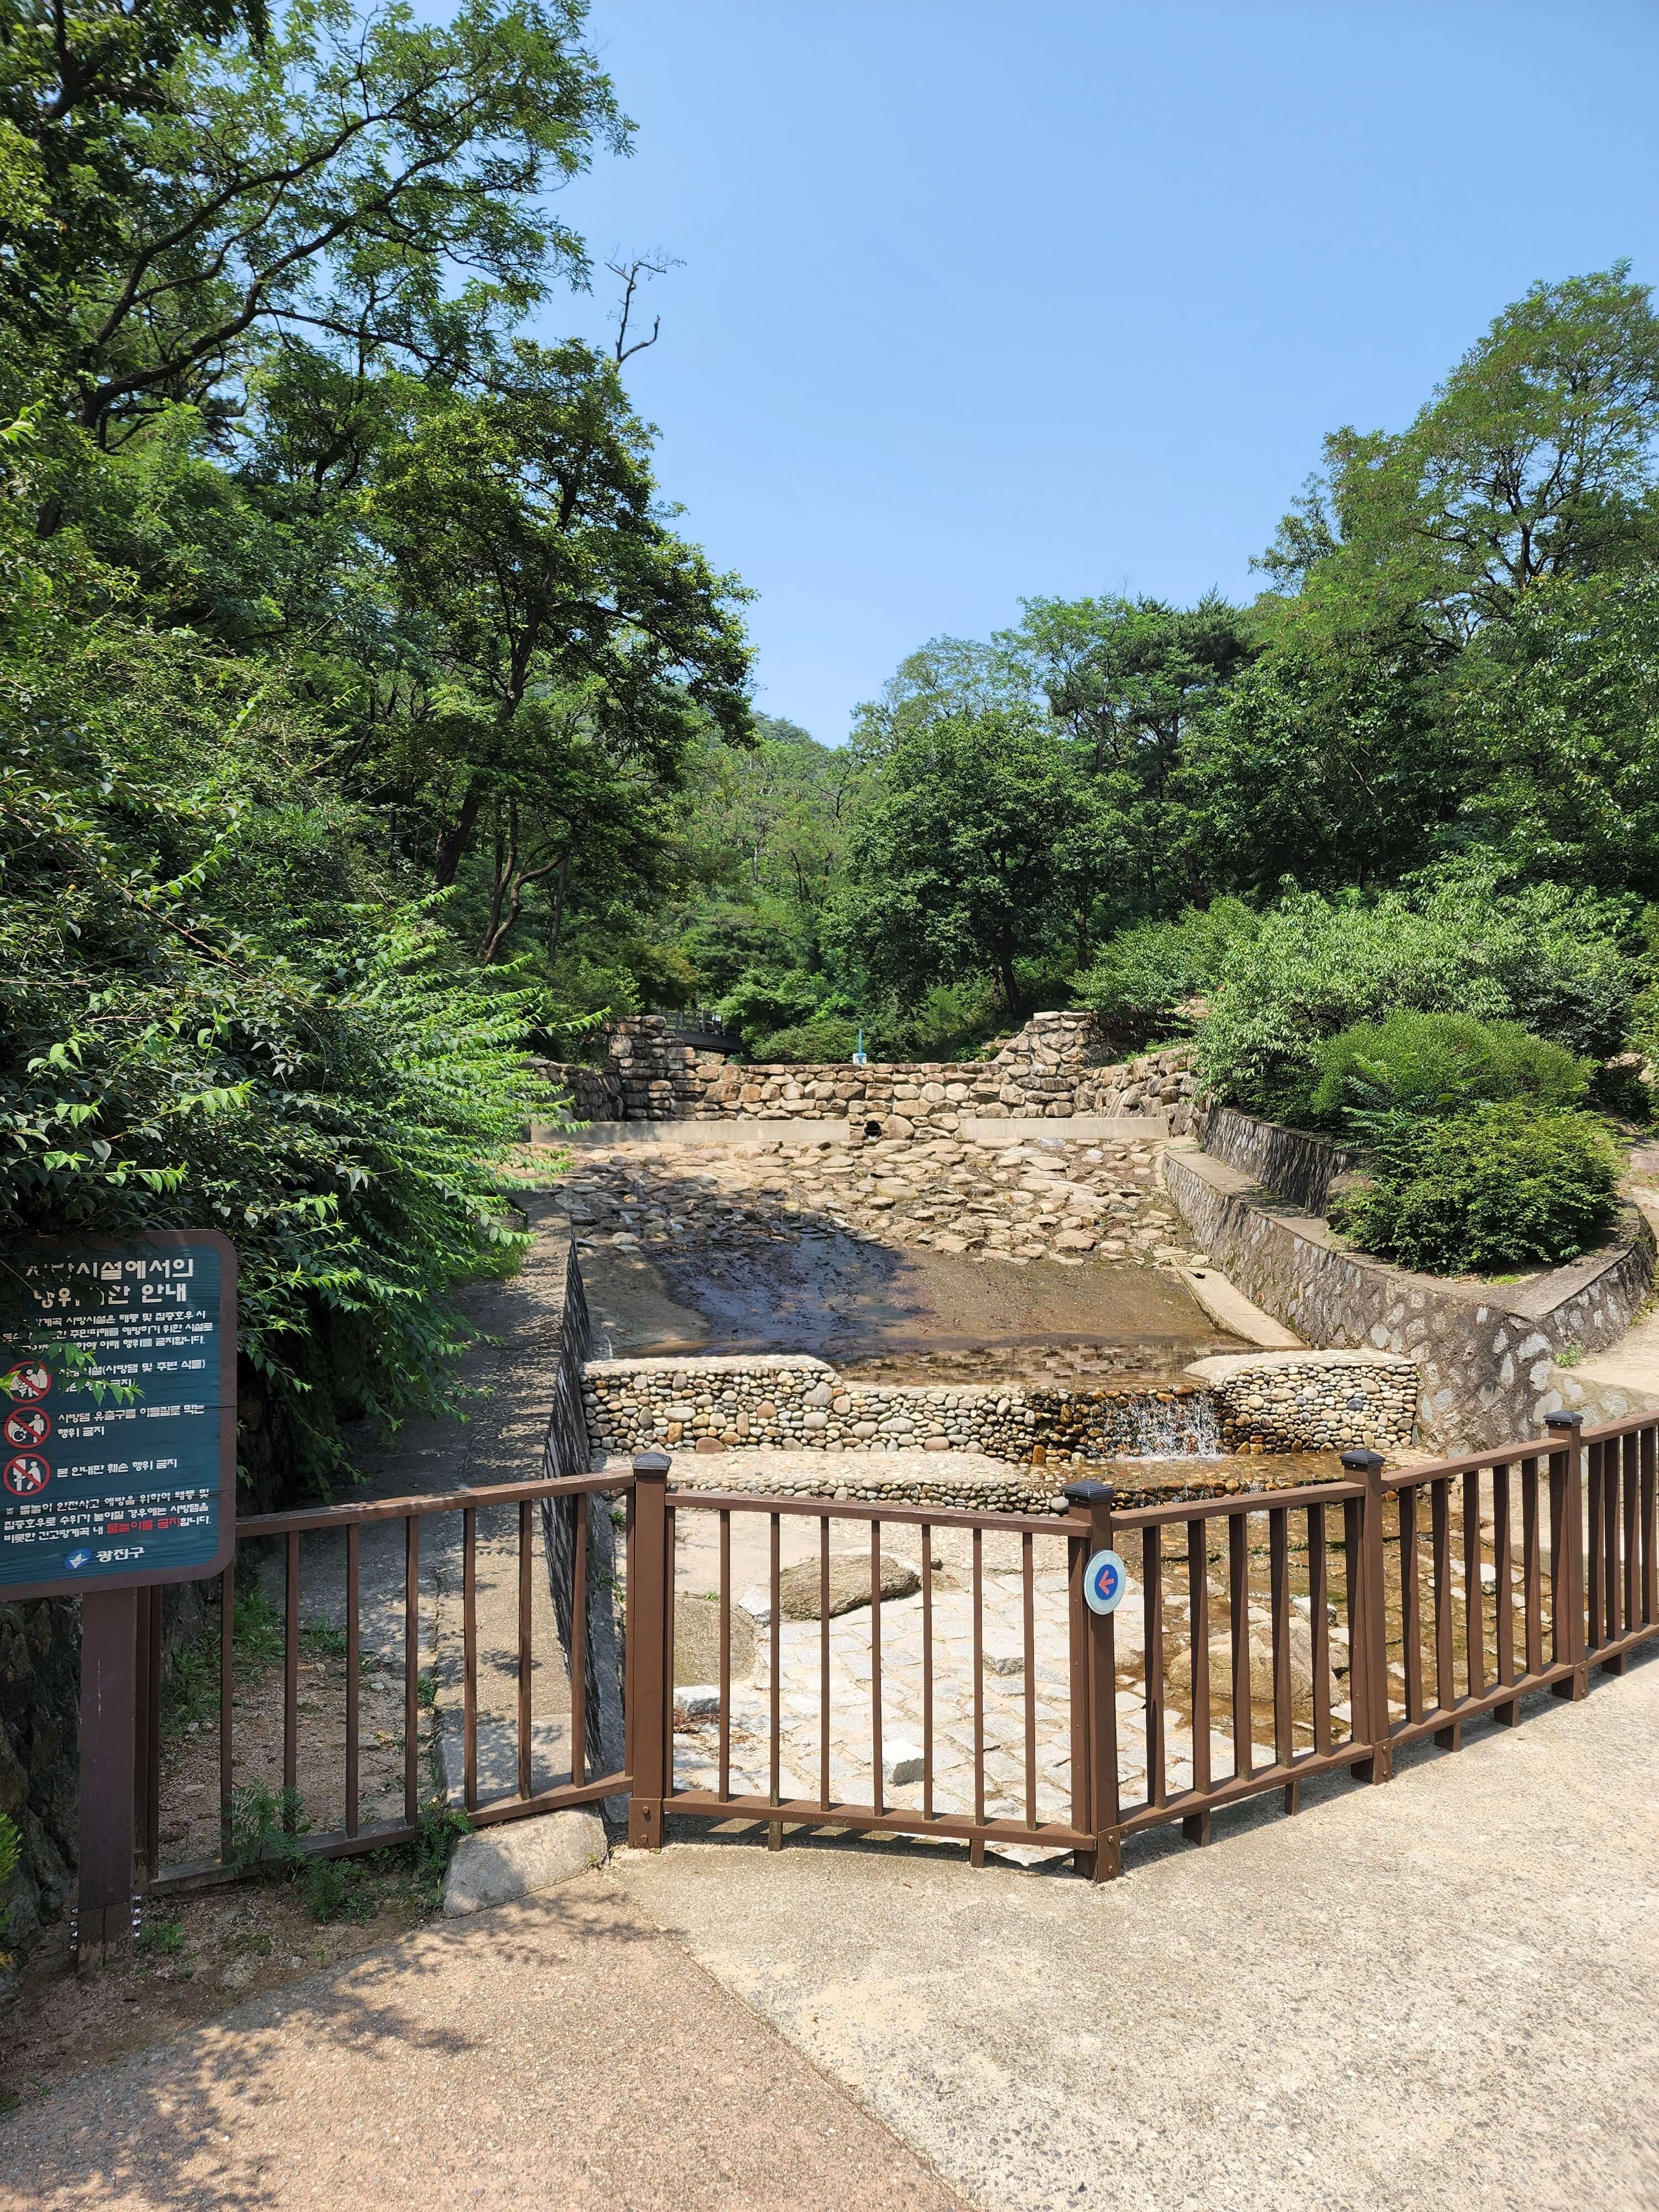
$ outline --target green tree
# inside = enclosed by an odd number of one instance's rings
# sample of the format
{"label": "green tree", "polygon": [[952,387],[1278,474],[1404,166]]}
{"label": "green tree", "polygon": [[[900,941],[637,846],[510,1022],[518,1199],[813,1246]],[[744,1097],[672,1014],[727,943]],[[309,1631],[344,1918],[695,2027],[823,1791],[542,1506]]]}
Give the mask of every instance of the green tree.
{"label": "green tree", "polygon": [[608,82],[584,46],[581,0],[460,0],[445,21],[422,21],[397,0],[361,15],[344,0],[294,0],[267,28],[264,0],[152,0],[128,8],[98,0],[9,7],[0,91],[14,201],[24,217],[0,239],[11,375],[42,390],[99,445],[113,444],[181,400],[228,426],[241,402],[246,376],[274,342],[307,339],[354,363],[393,356],[441,383],[490,368],[507,332],[561,277],[586,278],[580,242],[545,209],[546,193],[587,166],[596,143],[621,150],[628,137]]}
{"label": "green tree", "polygon": [[1348,427],[1326,439],[1324,475],[1312,479],[1261,564],[1292,598],[1287,609],[1261,611],[1295,635],[1331,640],[1356,631],[1391,634],[1403,623],[1445,648],[1458,648],[1486,622],[1511,620],[1525,594],[1540,584],[1623,567],[1659,551],[1655,492],[1656,434],[1659,433],[1659,326],[1648,288],[1632,282],[1624,262],[1606,271],[1535,286],[1503,311],[1403,434],[1360,433]]}
{"label": "green tree", "polygon": [[424,736],[447,756],[423,793],[441,817],[433,873],[441,889],[454,882],[487,805],[497,795],[526,805],[525,750],[546,726],[545,697],[580,689],[586,714],[618,757],[673,781],[695,732],[708,723],[736,742],[748,738],[748,653],[735,609],[744,594],[658,517],[648,430],[631,411],[612,362],[576,342],[550,349],[520,342],[514,347],[514,385],[509,392],[453,398],[422,417],[411,438],[388,454],[365,503],[368,523],[393,562],[398,592],[430,626],[432,660],[452,690]]}
{"label": "green tree", "polygon": [[1067,912],[1067,890],[1055,862],[1055,850],[1077,816],[1078,771],[1066,745],[1032,713],[994,709],[981,714],[951,715],[898,736],[882,763],[872,794],[848,840],[846,884],[832,912],[830,929],[845,955],[861,963],[875,982],[915,1000],[933,986],[987,973],[995,979],[1006,1016],[1014,1017],[1021,1000],[1016,963],[1047,952]]}

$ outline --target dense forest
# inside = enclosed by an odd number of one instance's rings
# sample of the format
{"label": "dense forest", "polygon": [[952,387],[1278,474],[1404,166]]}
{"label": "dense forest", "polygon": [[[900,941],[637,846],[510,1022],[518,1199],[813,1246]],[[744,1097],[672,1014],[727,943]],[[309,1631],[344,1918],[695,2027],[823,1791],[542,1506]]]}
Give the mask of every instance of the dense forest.
{"label": "dense forest", "polygon": [[[631,128],[588,44],[583,0],[460,0],[441,16],[339,0],[34,0],[0,9],[1,1108],[9,1234],[216,1223],[242,1251],[246,1431],[286,1480],[337,1464],[339,1419],[442,1400],[459,1336],[443,1293],[516,1249],[505,1164],[534,1093],[526,1050],[577,1057],[605,1012],[713,1004],[758,1057],[910,1056],[969,1052],[1038,1004],[1094,1005],[1128,1046],[1201,1026],[1210,1078],[1224,1096],[1316,1120],[1327,1040],[1401,1009],[1519,1024],[1596,1067],[1645,1036],[1650,901],[1658,898],[1659,319],[1626,269],[1540,285],[1498,319],[1402,432],[1339,431],[1266,552],[1255,602],[1034,598],[988,642],[936,639],[908,659],[839,744],[753,710],[741,581],[713,570],[672,506],[672,465],[628,393],[648,264],[600,270],[557,213],[557,186],[627,147]],[[614,343],[550,339],[568,288],[615,283]]]}

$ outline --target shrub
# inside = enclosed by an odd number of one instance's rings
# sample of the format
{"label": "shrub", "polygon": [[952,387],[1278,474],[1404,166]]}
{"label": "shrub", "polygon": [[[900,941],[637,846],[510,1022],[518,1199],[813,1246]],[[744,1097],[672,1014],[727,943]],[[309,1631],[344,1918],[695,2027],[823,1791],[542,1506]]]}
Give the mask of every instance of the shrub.
{"label": "shrub", "polygon": [[1396,1115],[1376,1145],[1373,1181],[1340,1206],[1337,1224],[1363,1249],[1416,1270],[1434,1273],[1498,1273],[1569,1261],[1598,1242],[1611,1218],[1617,1164],[1614,1148],[1604,1128],[1589,1116],[1542,1109],[1524,1099],[1488,1103],[1440,1121]]}
{"label": "shrub", "polygon": [[1589,1079],[1589,1068],[1560,1047],[1532,1036],[1513,1022],[1482,1023],[1466,1014],[1424,1013],[1401,1009],[1381,1024],[1354,1024],[1325,1042],[1319,1050],[1320,1075],[1310,1100],[1314,1117],[1327,1121],[1394,1109],[1440,1115],[1473,1103],[1526,1097],[1540,1105],[1570,1106],[1583,1099]]}
{"label": "shrub", "polygon": [[1356,1022],[1381,1023],[1397,1009],[1466,1013],[1485,1022],[1510,1020],[1576,1053],[1602,1057],[1619,1048],[1632,1012],[1632,975],[1618,939],[1619,912],[1590,895],[1540,884],[1500,890],[1491,875],[1460,868],[1366,902],[1354,893],[1334,902],[1313,893],[1290,892],[1252,933],[1231,939],[1200,1045],[1204,1074],[1218,1097],[1277,1118],[1296,1121],[1310,1113],[1322,1041]]}
{"label": "shrub", "polygon": [[850,1060],[858,1040],[858,1024],[841,1016],[822,1016],[774,1032],[757,1041],[749,1056],[757,1063],[781,1062],[805,1063]]}
{"label": "shrub", "polygon": [[1255,913],[1236,898],[1222,896],[1203,909],[1188,907],[1175,921],[1144,923],[1119,933],[1107,945],[1092,965],[1074,979],[1072,994],[1078,1004],[1093,1008],[1127,1041],[1140,1043],[1176,1032],[1182,1026],[1182,1004],[1211,989],[1219,978],[1226,954],[1235,940],[1252,936],[1259,924]]}

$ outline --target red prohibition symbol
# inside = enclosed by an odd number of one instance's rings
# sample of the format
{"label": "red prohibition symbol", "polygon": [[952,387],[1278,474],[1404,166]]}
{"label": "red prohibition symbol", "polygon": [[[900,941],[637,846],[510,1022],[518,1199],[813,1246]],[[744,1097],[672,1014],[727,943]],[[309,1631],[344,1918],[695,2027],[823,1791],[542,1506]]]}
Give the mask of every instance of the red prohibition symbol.
{"label": "red prohibition symbol", "polygon": [[3,1477],[5,1487],[15,1496],[30,1497],[43,1490],[51,1480],[52,1470],[45,1460],[33,1454],[22,1454],[11,1459],[5,1466]]}
{"label": "red prohibition symbol", "polygon": [[5,1376],[3,1387],[15,1400],[34,1401],[46,1397],[52,1387],[52,1376],[48,1369],[38,1364],[30,1364],[16,1367]]}
{"label": "red prohibition symbol", "polygon": [[11,1409],[0,1430],[6,1442],[15,1446],[42,1445],[52,1433],[52,1419],[43,1409],[36,1406],[27,1405]]}

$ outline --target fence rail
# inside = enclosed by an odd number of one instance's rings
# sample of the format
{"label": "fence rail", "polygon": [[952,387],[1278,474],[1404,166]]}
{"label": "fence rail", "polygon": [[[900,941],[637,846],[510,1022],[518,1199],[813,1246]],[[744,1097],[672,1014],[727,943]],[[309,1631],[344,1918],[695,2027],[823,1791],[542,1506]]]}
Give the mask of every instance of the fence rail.
{"label": "fence rail", "polygon": [[[1659,1629],[1659,1413],[1584,1429],[1576,1415],[1552,1416],[1546,1436],[1459,1459],[1389,1470],[1374,1453],[1348,1453],[1334,1482],[1118,1509],[1109,1485],[1088,1479],[1069,1487],[1063,1516],[673,1488],[666,1456],[642,1454],[629,1474],[566,1474],[470,1491],[245,1518],[238,1539],[282,1547],[281,1783],[295,1791],[307,1714],[301,1694],[303,1571],[331,1537],[343,1548],[344,1735],[337,1748],[344,1819],[299,1847],[330,1857],[412,1841],[421,1816],[422,1534],[438,1516],[459,1516],[461,1801],[475,1825],[628,1796],[630,1841],[659,1849],[672,1819],[760,1822],[775,1848],[789,1826],[953,1838],[981,1863],[988,1844],[1072,1857],[1097,1881],[1120,1872],[1124,1838],[1170,1823],[1205,1844],[1217,1810],[1273,1791],[1294,1811],[1304,1782],[1341,1770],[1383,1784],[1401,1748],[1425,1738],[1455,1752],[1475,1720],[1514,1725],[1534,1692],[1583,1698],[1593,1666],[1614,1674]],[[362,1543],[384,1526],[402,1524],[402,1808],[394,1818],[365,1820],[362,1790]],[[217,1857],[158,1869],[160,1605],[140,1608],[142,1849],[157,1888],[221,1879],[229,1871],[239,1780],[233,1574],[225,1576],[221,1611]],[[517,1682],[514,1786],[489,1794],[480,1784],[480,1516],[516,1515],[516,1638],[487,1662]],[[538,1520],[570,1687],[568,1778],[538,1789],[532,1759],[535,1531]],[[1084,1602],[1085,1565],[1095,1551],[1121,1547],[1138,1586],[1115,1613],[1095,1615]],[[680,1614],[712,1677],[697,1686],[676,1680]],[[613,1565],[604,1496],[627,1498],[626,1555]]]}
{"label": "fence rail", "polygon": [[[422,1529],[437,1519],[459,1516],[460,1537],[462,1804],[472,1826],[488,1826],[626,1793],[632,1780],[625,1768],[589,1774],[588,1711],[583,1682],[587,1638],[570,1639],[569,1780],[538,1790],[533,1788],[532,1694],[537,1509],[603,1494],[632,1497],[632,1476],[611,1474],[550,1478],[437,1494],[246,1516],[237,1522],[238,1544],[281,1545],[282,1569],[280,1808],[291,1847],[308,1857],[341,1857],[408,1844],[417,1838],[422,1808],[438,1787],[422,1770]],[[153,1892],[200,1887],[242,1869],[234,1841],[240,1792],[279,1781],[276,1774],[239,1776],[235,1640],[237,1573],[234,1562],[220,1578],[218,1739],[218,1854],[166,1867],[159,1864],[161,1657],[159,1604],[141,1627],[143,1696],[139,1758],[140,1849]],[[343,1734],[338,1765],[344,1817],[338,1828],[301,1832],[301,1662],[305,1636],[302,1539],[334,1535],[343,1550]],[[402,1807],[398,1816],[365,1820],[362,1805],[362,1532],[401,1522]],[[514,1787],[486,1798],[481,1792],[478,1750],[480,1642],[477,1601],[479,1515],[503,1509],[516,1509],[516,1631],[511,1649],[491,1654],[495,1666],[516,1676]],[[570,1579],[570,1620],[586,1621],[591,1545],[589,1514],[579,1510],[574,1522],[581,1534],[564,1565]]]}

